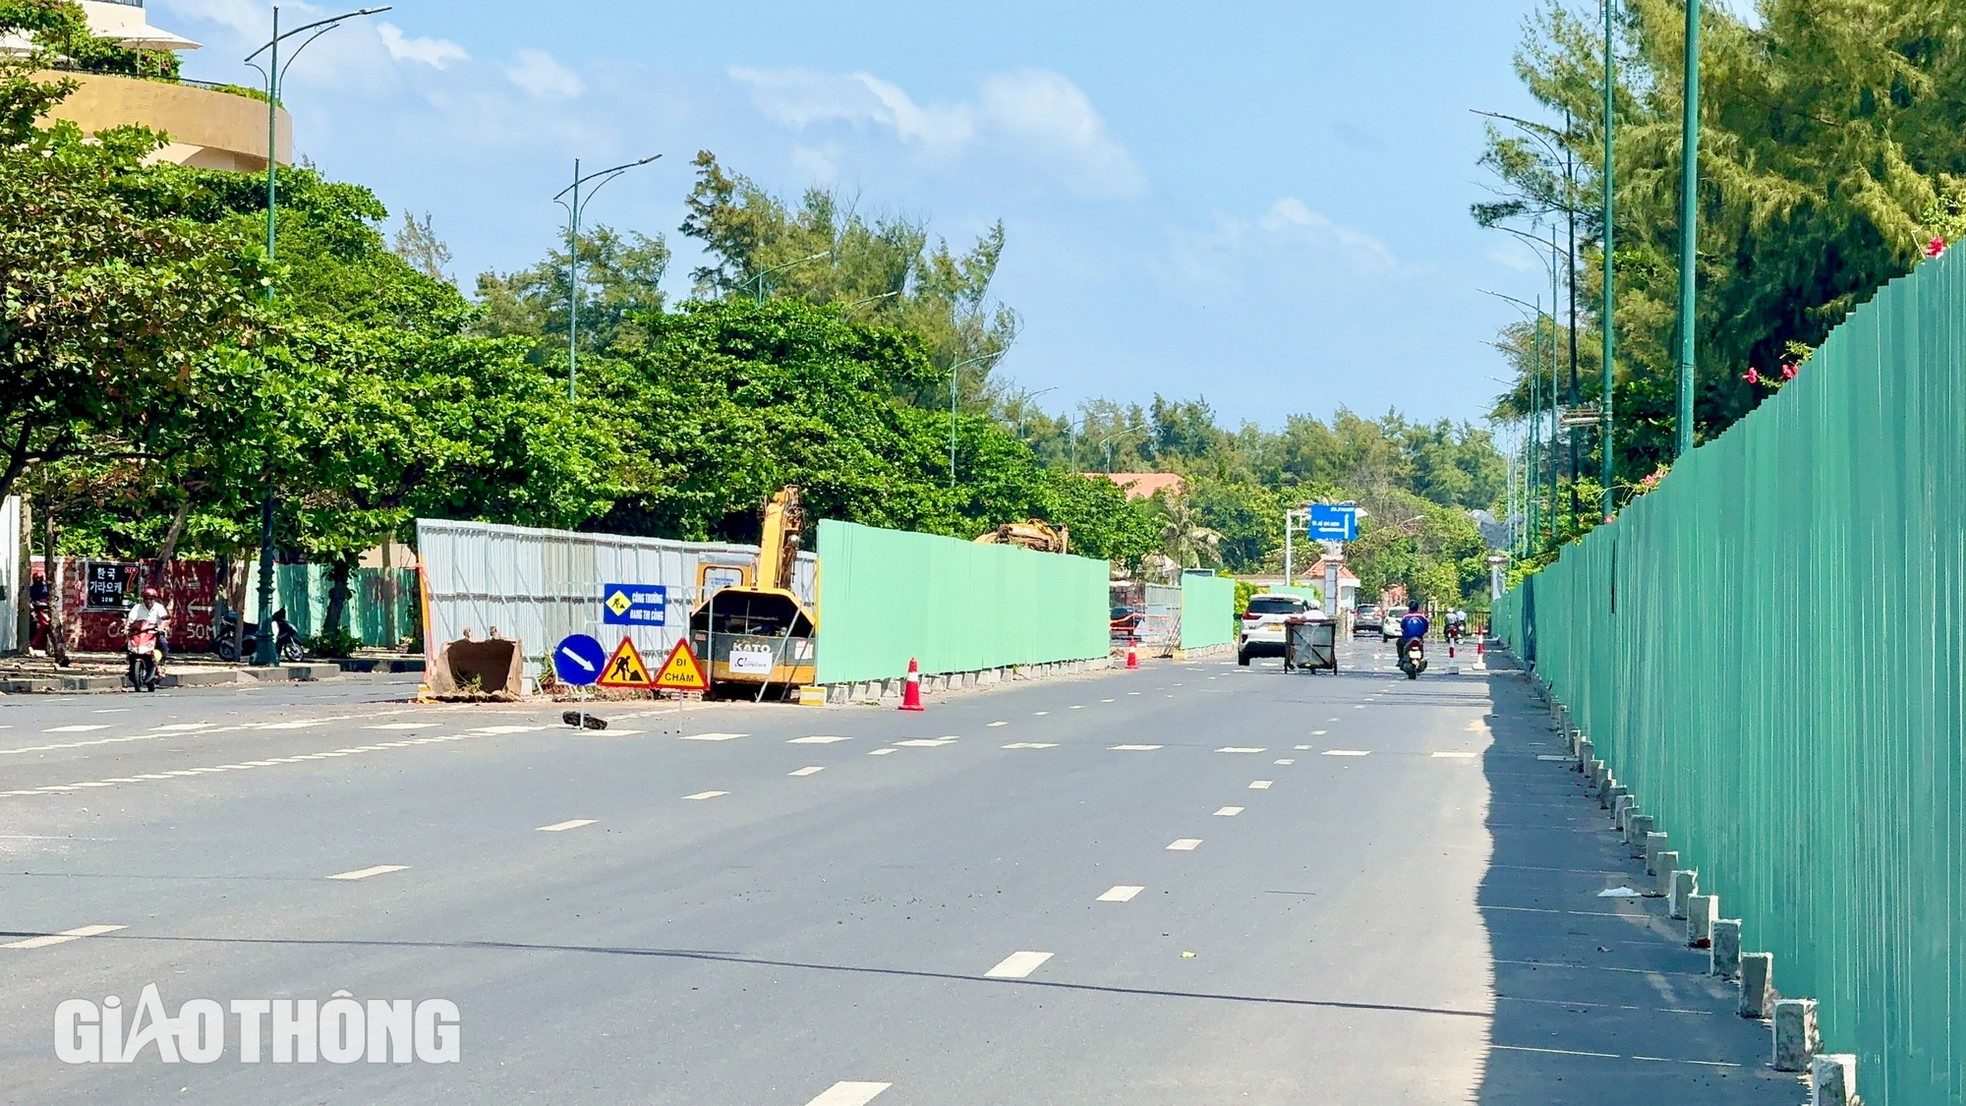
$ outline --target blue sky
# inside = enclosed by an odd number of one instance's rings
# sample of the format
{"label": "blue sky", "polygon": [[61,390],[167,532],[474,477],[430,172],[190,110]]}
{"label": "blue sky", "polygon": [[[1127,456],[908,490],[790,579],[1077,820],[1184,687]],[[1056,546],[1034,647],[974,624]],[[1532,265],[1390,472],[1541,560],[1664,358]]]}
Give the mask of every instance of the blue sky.
{"label": "blue sky", "polygon": [[[1484,341],[1514,315],[1479,286],[1533,300],[1546,279],[1526,248],[1469,222],[1467,205],[1483,197],[1481,122],[1468,109],[1533,112],[1510,64],[1530,0],[1312,0],[1214,5],[1013,0],[959,6],[870,0],[828,5],[759,0],[743,6],[575,0],[552,4],[404,0],[393,12],[322,38],[295,65],[287,91],[300,150],[333,176],[370,185],[394,211],[430,212],[466,287],[483,268],[513,269],[542,256],[564,224],[550,197],[565,185],[575,155],[594,168],[660,151],[665,159],[609,186],[589,219],[667,236],[677,253],[670,290],[685,292],[693,244],[676,233],[698,148],[782,194],[822,181],[857,192],[864,208],[907,210],[960,244],[1000,217],[1010,238],[995,290],[1022,315],[1022,335],[1000,370],[1056,411],[1088,398],[1207,397],[1225,421],[1278,425],[1287,413],[1400,408],[1413,416],[1481,420],[1504,368]],[[150,0],[150,21],[207,44],[184,58],[188,77],[248,82],[239,59],[265,37],[269,7],[257,0]],[[287,23],[345,9],[284,6]]]}

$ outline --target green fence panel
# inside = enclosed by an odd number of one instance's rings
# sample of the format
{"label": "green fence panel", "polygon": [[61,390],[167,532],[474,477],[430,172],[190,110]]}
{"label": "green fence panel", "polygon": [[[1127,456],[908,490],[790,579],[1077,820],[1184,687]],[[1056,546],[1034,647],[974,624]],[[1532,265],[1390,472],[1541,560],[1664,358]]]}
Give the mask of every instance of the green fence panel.
{"label": "green fence panel", "polygon": [[1183,575],[1181,579],[1183,608],[1181,624],[1181,649],[1193,649],[1226,644],[1236,641],[1239,637],[1235,611],[1235,581],[1229,578]]}
{"label": "green fence panel", "polygon": [[1957,250],[1887,287],[1834,331],[1792,384],[1678,466],[1664,482],[1508,594],[1496,607],[1496,626],[1567,705],[1619,781],[1628,784],[1728,915],[1742,918],[1745,947],[1773,952],[1781,993],[1818,999],[1827,1049],[1859,1054],[1864,1098],[1872,1106],[1959,1106],[1966,1098],[1966,678],[1959,658],[1966,608],[1966,253]]}
{"label": "green fence panel", "polygon": [[[366,646],[389,646],[413,632],[414,604],[418,595],[415,569],[357,569],[350,576],[346,628]],[[313,637],[324,628],[332,582],[330,566],[315,564],[281,564],[275,566],[277,605],[287,611],[288,619],[303,638]],[[248,620],[258,621],[256,574],[248,586],[245,606]],[[395,579],[393,640],[389,616],[392,607],[385,581],[392,574]]]}
{"label": "green fence panel", "polygon": [[925,673],[966,672],[1013,665],[1096,658],[1109,656],[1108,565],[1102,561],[822,520],[818,530],[819,576],[818,678],[821,683],[845,683],[900,677],[914,657]]}

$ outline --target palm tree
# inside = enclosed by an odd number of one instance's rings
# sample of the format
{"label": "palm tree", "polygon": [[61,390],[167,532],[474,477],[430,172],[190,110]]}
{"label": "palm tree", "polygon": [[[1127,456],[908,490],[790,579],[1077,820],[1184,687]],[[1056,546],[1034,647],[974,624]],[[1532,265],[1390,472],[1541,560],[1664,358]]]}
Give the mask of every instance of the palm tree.
{"label": "palm tree", "polygon": [[1220,543],[1223,535],[1203,525],[1184,497],[1158,498],[1159,509],[1162,519],[1162,550],[1178,569],[1210,567],[1221,563]]}

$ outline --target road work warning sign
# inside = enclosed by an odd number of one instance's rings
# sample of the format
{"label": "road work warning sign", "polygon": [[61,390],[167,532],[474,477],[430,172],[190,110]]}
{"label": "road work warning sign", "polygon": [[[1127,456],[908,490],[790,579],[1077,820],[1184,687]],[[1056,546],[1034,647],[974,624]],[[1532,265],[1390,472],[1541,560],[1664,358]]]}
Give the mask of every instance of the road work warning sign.
{"label": "road work warning sign", "polygon": [[708,683],[705,672],[686,639],[678,641],[665,662],[653,686],[663,690],[686,691],[707,691]]}
{"label": "road work warning sign", "polygon": [[597,682],[600,687],[620,689],[649,689],[653,683],[647,665],[630,638],[625,637],[608,661],[604,671]]}

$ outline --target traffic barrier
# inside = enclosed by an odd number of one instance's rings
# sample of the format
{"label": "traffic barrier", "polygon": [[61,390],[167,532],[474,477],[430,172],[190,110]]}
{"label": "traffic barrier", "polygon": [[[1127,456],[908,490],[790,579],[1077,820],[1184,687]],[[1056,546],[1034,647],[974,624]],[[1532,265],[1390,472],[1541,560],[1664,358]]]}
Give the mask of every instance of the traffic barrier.
{"label": "traffic barrier", "polygon": [[1129,670],[1136,670],[1140,667],[1137,652],[1137,647],[1133,645],[1129,645],[1127,652],[1126,668]]}
{"label": "traffic barrier", "polygon": [[911,712],[920,712],[925,710],[921,700],[921,675],[917,660],[911,657],[905,681],[903,700],[898,709]]}

